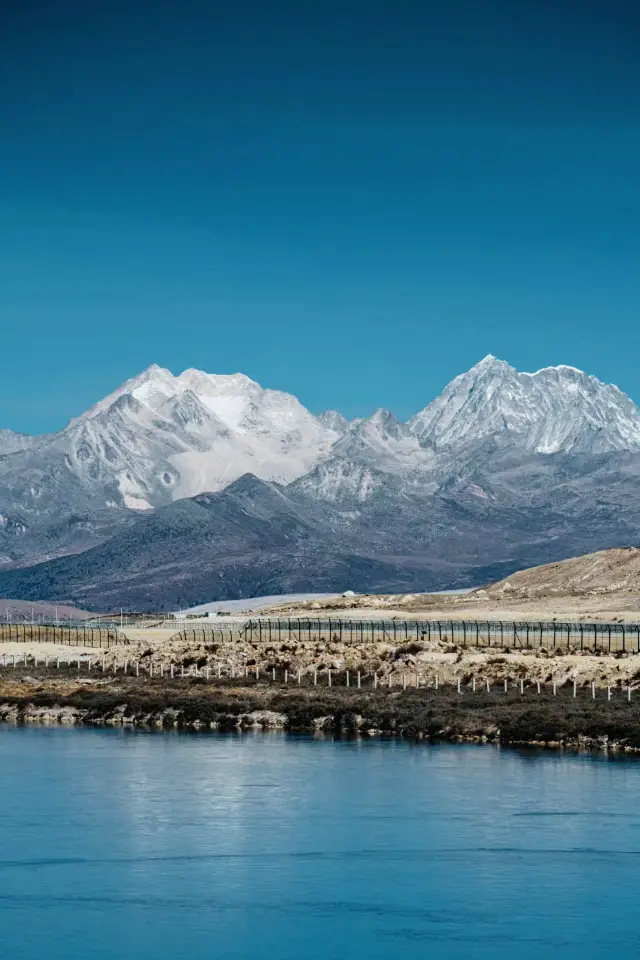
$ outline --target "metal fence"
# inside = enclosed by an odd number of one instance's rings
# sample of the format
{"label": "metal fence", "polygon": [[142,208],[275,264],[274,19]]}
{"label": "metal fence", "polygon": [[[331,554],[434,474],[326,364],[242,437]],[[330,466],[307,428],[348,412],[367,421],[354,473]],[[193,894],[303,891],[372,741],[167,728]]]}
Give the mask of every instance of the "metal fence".
{"label": "metal fence", "polygon": [[83,624],[76,625],[50,624],[16,623],[0,624],[0,642],[38,642],[74,646],[107,648],[115,645],[128,644],[130,640],[115,629],[111,628],[88,627]]}
{"label": "metal fence", "polygon": [[182,641],[194,644],[198,643],[205,646],[217,646],[233,642],[239,640],[242,635],[239,631],[224,630],[205,627],[196,627],[189,629],[184,629],[171,636],[170,641]]}
{"label": "metal fence", "polygon": [[246,622],[241,630],[241,635],[252,643],[321,643],[332,642],[354,646],[368,644],[386,643],[397,646],[414,642],[436,641],[467,648],[526,649],[546,648],[556,650],[572,650],[614,653],[640,653],[640,624],[612,623],[587,623],[575,621],[527,621],[399,620],[289,619],[254,619]]}
{"label": "metal fence", "polygon": [[244,624],[247,620],[248,616],[236,617],[205,618],[197,619],[193,618],[183,619],[172,617],[142,620],[138,618],[122,616],[123,618],[112,619],[96,618],[86,621],[87,626],[117,629],[125,632],[129,629],[153,631],[171,629],[177,632],[186,631],[186,632],[226,628],[232,629]]}

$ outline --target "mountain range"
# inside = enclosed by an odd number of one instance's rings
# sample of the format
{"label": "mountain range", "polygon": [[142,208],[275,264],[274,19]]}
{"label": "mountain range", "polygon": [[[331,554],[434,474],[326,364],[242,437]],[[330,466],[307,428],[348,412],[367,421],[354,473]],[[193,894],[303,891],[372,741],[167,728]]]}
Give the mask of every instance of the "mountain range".
{"label": "mountain range", "polygon": [[263,388],[244,375],[211,375],[191,368],[176,376],[154,364],[54,434],[36,438],[0,429],[0,597],[66,602],[95,609],[171,609],[216,599],[311,590],[424,590],[476,585],[528,566],[606,547],[636,544],[640,527],[640,411],[622,391],[567,365],[524,374],[490,355],[450,383],[440,395],[405,423],[383,408],[367,418],[349,421],[333,410],[314,417],[293,395]]}

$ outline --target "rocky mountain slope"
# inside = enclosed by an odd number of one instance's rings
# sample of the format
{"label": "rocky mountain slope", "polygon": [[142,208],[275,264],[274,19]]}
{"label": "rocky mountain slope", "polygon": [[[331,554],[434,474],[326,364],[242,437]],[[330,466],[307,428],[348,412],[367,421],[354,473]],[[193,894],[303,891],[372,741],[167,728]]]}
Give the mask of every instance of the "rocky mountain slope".
{"label": "rocky mountain slope", "polygon": [[[171,606],[249,594],[344,589],[429,589],[486,582],[523,567],[603,548],[636,544],[640,529],[640,410],[620,391],[570,367],[547,368],[531,375],[489,356],[453,382],[423,410],[404,424],[385,409],[350,423],[333,410],[315,417],[290,395],[263,388],[243,375],[217,376],[190,369],[177,376],[155,365],[126,383],[58,433],[39,439],[0,434],[0,596],[69,601],[86,606],[157,605],[162,596],[162,570],[170,569]],[[241,490],[250,488],[252,501],[237,510]],[[162,561],[169,530],[172,549],[184,548]]]}
{"label": "rocky mountain slope", "polygon": [[[222,491],[176,502],[156,510],[144,512],[105,542],[81,554],[0,573],[0,595],[63,601],[95,609],[177,609],[216,599],[307,591],[312,585],[316,591],[413,592],[473,586],[494,581],[528,565],[582,553],[595,542],[604,547],[624,542],[629,533],[613,506],[601,507],[601,518],[592,510],[568,506],[562,515],[546,504],[536,507],[502,507],[474,494],[456,497],[447,492],[403,491],[395,477],[379,485],[355,510],[352,501],[327,503],[307,493],[303,479],[284,487],[247,475]],[[636,529],[640,528],[640,510],[635,512]]]}
{"label": "rocky mountain slope", "polygon": [[26,434],[18,433],[8,429],[0,429],[0,455],[9,454],[26,449],[38,443],[38,438],[30,436]]}
{"label": "rocky mountain slope", "polygon": [[322,590],[339,590],[345,582],[391,583],[398,590],[415,583],[416,573],[410,562],[400,565],[394,557],[388,560],[351,551],[348,540],[335,537],[313,510],[304,511],[300,502],[289,497],[285,488],[246,475],[223,491],[182,500],[139,516],[135,522],[100,545],[81,554],[28,567],[0,572],[0,594],[29,600],[48,596],[76,598],[78,605],[100,610],[135,609],[173,610],[192,606],[207,598],[230,599],[240,596],[282,593],[303,591],[311,581]]}

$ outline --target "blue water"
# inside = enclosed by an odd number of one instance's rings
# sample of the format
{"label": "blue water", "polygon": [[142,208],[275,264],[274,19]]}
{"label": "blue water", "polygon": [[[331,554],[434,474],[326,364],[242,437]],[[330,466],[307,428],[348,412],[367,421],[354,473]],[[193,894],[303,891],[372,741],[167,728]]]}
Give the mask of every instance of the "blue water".
{"label": "blue water", "polygon": [[379,958],[571,958],[630,957],[637,954],[640,936],[640,763],[555,754],[520,754],[489,747],[431,746],[384,742],[336,743],[265,735],[234,737],[79,730],[1,728],[0,733],[0,956],[6,960],[143,960],[219,958],[226,960],[353,960]]}

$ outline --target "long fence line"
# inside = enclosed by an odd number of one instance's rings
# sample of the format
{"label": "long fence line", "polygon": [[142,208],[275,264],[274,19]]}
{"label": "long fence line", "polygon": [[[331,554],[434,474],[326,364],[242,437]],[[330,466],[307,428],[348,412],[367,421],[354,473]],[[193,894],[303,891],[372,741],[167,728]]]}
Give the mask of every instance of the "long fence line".
{"label": "long fence line", "polygon": [[129,644],[128,638],[113,628],[95,627],[89,627],[82,623],[73,625],[53,624],[11,623],[4,624],[0,623],[0,642],[51,643],[60,645],[108,648],[112,646]]}
{"label": "long fence line", "polygon": [[489,680],[473,677],[469,679],[458,678],[454,683],[441,681],[437,673],[425,678],[418,672],[391,673],[384,675],[352,670],[337,671],[330,668],[311,668],[294,670],[273,667],[262,671],[258,666],[245,666],[241,668],[192,664],[156,664],[132,660],[108,664],[105,659],[45,657],[0,654],[0,668],[40,668],[72,671],[77,676],[84,667],[88,678],[96,673],[113,677],[141,677],[171,680],[197,680],[201,682],[241,681],[247,684],[270,683],[288,686],[383,690],[400,689],[407,691],[411,689],[437,692],[455,687],[459,695],[467,693],[485,693],[534,692],[538,695],[550,693],[555,697],[564,687],[572,692],[573,699],[577,697],[579,691],[588,692],[593,700],[599,695],[609,700],[624,695],[629,702],[632,698],[633,687],[621,685],[598,688],[594,682],[579,684],[575,680],[564,683],[506,679],[492,684]]}
{"label": "long fence line", "polygon": [[205,619],[164,617],[145,619],[123,616],[122,618],[100,617],[77,620],[65,618],[46,617],[12,616],[6,614],[0,625],[5,626],[54,627],[77,629],[99,629],[115,631],[122,633],[128,629],[143,630],[169,629],[178,630],[191,627],[194,625],[206,627],[216,625],[220,628],[238,629],[250,619],[246,616],[228,616]]}
{"label": "long fence line", "polygon": [[[221,644],[235,640],[257,645],[318,644],[337,643],[353,647],[375,644],[398,646],[435,642],[466,648],[513,650],[532,650],[543,648],[555,651],[573,651],[613,653],[640,653],[640,624],[557,621],[370,620],[320,619],[276,619],[256,618],[244,621],[193,625],[187,628],[175,620],[170,624],[177,629],[173,639],[204,643]],[[129,644],[128,637],[113,624],[100,626],[82,621],[68,624],[0,623],[0,642],[45,642],[72,646],[107,647]]]}
{"label": "long fence line", "polygon": [[[525,650],[542,648],[613,653],[640,653],[640,624],[567,621],[511,621],[417,620],[272,619],[258,618],[246,621],[239,630],[239,636],[253,644],[320,643],[332,642],[352,646],[385,643],[397,646],[406,644],[437,641],[442,644],[465,647]],[[219,632],[210,627],[195,627],[180,632],[180,636],[199,638]]]}

